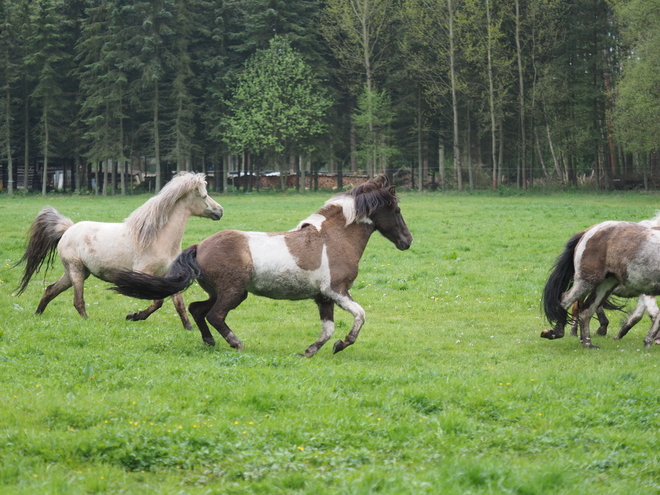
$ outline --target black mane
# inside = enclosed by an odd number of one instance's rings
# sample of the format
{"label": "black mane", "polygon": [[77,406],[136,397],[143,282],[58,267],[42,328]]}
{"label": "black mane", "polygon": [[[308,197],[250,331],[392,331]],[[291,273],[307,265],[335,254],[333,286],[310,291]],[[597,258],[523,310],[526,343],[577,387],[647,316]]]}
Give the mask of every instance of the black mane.
{"label": "black mane", "polygon": [[357,218],[363,218],[368,217],[381,208],[385,206],[396,206],[398,199],[395,194],[395,190],[394,186],[390,186],[386,175],[379,175],[366,182],[357,186],[346,194],[354,198]]}

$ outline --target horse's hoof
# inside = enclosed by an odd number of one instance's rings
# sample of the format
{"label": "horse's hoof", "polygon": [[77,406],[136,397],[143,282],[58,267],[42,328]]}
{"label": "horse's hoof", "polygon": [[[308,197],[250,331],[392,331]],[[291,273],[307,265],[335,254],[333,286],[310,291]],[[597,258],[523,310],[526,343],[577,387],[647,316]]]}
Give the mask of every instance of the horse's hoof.
{"label": "horse's hoof", "polygon": [[138,312],[133,312],[135,313],[131,313],[126,316],[126,320],[131,321],[140,321],[144,318],[140,318],[140,313]]}
{"label": "horse's hoof", "polygon": [[602,336],[606,336],[607,334],[607,329],[599,328],[596,332],[597,335]]}
{"label": "horse's hoof", "polygon": [[185,324],[184,325],[184,329],[188,330],[192,330],[193,328],[193,326],[189,323]]}
{"label": "horse's hoof", "polygon": [[204,338],[203,340],[205,344],[209,345],[210,346],[214,346],[215,344],[215,340],[212,338]]}
{"label": "horse's hoof", "polygon": [[339,340],[334,344],[333,349],[333,354],[335,354],[338,352],[342,351],[345,347],[345,346],[342,340]]}
{"label": "horse's hoof", "polygon": [[583,346],[590,349],[600,349],[600,347],[589,342],[590,343],[583,343]]}
{"label": "horse's hoof", "polygon": [[541,338],[545,338],[551,340],[555,339],[557,337],[552,329],[549,330],[546,330],[542,331],[540,336]]}

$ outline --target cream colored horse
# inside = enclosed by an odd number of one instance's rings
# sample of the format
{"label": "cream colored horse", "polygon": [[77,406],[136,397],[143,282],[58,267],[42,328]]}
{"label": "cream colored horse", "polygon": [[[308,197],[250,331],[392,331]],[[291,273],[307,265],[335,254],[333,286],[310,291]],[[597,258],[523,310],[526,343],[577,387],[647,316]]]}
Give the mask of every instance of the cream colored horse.
{"label": "cream colored horse", "polygon": [[[190,216],[196,216],[218,220],[223,216],[223,207],[208,196],[204,174],[185,173],[177,176],[167,183],[160,192],[135,211],[122,223],[109,223],[86,221],[75,223],[48,205],[38,214],[29,231],[28,249],[19,262],[27,261],[24,275],[17,290],[19,296],[26,288],[31,278],[45,262],[49,265],[52,261],[56,248],[64,267],[64,273],[58,281],[47,287],[35,313],[42,313],[51,300],[70,287],[74,288],[74,306],[82,317],[87,317],[83,295],[85,281],[91,274],[106,282],[108,275],[117,270],[132,270],[155,275],[166,275],[173,261],[180,253],[184,231]],[[126,316],[131,320],[143,320],[162,306],[164,300],[158,299],[147,309]],[[175,294],[171,297],[185,327],[191,329],[181,294]]]}

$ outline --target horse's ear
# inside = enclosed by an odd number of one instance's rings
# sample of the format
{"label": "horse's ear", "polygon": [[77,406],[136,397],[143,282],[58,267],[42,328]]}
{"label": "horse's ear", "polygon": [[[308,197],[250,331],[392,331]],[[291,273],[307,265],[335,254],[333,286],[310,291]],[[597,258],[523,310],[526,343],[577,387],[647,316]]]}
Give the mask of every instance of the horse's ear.
{"label": "horse's ear", "polygon": [[389,191],[392,196],[395,196],[396,194],[396,186],[393,185],[389,187]]}

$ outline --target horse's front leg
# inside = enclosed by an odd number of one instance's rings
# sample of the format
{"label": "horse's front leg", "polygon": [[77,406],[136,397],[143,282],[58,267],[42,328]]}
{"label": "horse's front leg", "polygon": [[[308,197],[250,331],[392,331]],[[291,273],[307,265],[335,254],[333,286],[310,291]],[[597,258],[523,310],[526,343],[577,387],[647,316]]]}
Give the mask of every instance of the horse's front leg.
{"label": "horse's front leg", "polygon": [[343,341],[339,340],[333,345],[333,354],[341,351],[355,342],[359,334],[361,328],[365,321],[365,313],[363,308],[351,298],[348,292],[345,296],[341,296],[335,301],[340,307],[353,315],[354,319],[353,327],[352,328]]}
{"label": "horse's front leg", "polygon": [[596,311],[609,296],[618,284],[616,279],[609,278],[600,283],[580,308],[579,317],[581,340],[583,347],[598,349],[599,347],[595,345],[591,342],[589,327],[590,321]]}
{"label": "horse's front leg", "polygon": [[140,321],[145,320],[154,312],[161,308],[164,302],[163,298],[158,300],[154,300],[152,304],[147,308],[143,310],[137,312],[131,313],[126,316],[126,320],[135,321]]}
{"label": "horse's front leg", "polygon": [[321,297],[314,300],[318,306],[322,329],[319,337],[316,342],[309,346],[301,356],[306,357],[311,357],[332,337],[335,328],[334,321],[334,301],[325,297]]}
{"label": "horse's front leg", "polygon": [[189,320],[182,294],[178,293],[171,296],[173,302],[176,310],[180,318],[185,329],[190,330],[193,328]]}

